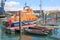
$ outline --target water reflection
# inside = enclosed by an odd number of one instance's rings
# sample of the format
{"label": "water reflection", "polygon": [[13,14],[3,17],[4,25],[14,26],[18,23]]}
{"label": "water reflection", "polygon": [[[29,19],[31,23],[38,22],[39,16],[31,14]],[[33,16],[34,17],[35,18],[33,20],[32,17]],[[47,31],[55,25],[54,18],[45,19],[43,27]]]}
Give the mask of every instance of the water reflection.
{"label": "water reflection", "polygon": [[20,34],[16,33],[17,34],[6,34],[3,30],[3,33],[1,30],[1,40],[22,40],[20,39],[24,40],[60,40],[60,32],[58,31],[60,31],[59,27],[58,30],[57,28],[55,32],[57,32],[46,36],[37,35],[27,34],[22,34],[21,38],[20,38]]}
{"label": "water reflection", "polygon": [[[60,28],[58,28],[52,32],[52,34],[45,36],[38,35],[34,35],[26,33],[25,35],[24,32],[20,38],[20,34],[19,33],[13,34],[6,34],[4,30],[3,31],[1,27],[0,28],[0,39],[3,40],[22,40],[20,39],[25,40],[60,40]],[[0,21],[0,26],[1,26],[1,22]]]}

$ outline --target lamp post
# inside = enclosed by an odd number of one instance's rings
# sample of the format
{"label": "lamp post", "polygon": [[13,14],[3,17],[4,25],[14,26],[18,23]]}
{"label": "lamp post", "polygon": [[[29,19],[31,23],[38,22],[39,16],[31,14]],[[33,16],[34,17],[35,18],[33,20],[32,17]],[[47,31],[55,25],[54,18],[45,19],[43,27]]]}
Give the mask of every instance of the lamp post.
{"label": "lamp post", "polygon": [[19,24],[20,36],[20,40],[22,40],[22,37],[21,39],[22,35],[22,31],[21,26],[22,26],[21,19],[21,12],[19,10],[18,14],[19,12]]}
{"label": "lamp post", "polygon": [[[22,15],[20,11],[19,12],[19,23],[20,35],[20,40],[22,40],[22,27],[21,29],[22,25],[22,18],[21,20],[22,16]],[[25,3],[25,7],[27,4],[28,3]],[[24,6],[23,10],[25,8]]]}

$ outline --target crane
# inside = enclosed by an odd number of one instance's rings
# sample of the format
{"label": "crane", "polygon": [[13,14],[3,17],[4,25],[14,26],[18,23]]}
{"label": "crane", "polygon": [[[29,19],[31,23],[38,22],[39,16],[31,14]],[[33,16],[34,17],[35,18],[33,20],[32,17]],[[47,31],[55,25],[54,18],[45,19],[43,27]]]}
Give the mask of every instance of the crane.
{"label": "crane", "polygon": [[5,16],[5,12],[4,7],[6,0],[0,0],[0,18],[4,18]]}

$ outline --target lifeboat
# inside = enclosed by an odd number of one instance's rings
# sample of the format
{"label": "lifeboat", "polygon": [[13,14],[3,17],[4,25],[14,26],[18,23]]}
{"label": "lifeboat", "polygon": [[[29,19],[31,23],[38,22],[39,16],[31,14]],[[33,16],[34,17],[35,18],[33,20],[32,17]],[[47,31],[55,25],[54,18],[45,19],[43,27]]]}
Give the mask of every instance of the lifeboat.
{"label": "lifeboat", "polygon": [[19,18],[21,21],[22,22],[24,23],[26,20],[27,24],[32,21],[33,22],[39,19],[38,18],[38,17],[35,16],[33,11],[32,8],[28,8],[30,9],[19,10],[20,14],[21,12],[21,20],[20,18],[18,13],[14,14],[16,15],[10,16],[12,17],[8,19],[11,20],[12,20],[12,24],[16,24],[17,23],[19,27]]}
{"label": "lifeboat", "polygon": [[[20,14],[21,14],[21,18],[19,17],[19,13],[17,13],[12,16],[9,18],[8,24],[10,25],[8,27],[6,27],[6,31],[9,32],[9,30],[15,31],[14,30],[19,30],[19,23],[20,21],[19,21],[19,18],[21,20],[21,24],[23,24],[21,25],[22,27],[21,28],[24,29],[24,28],[28,28],[28,27],[35,27],[36,26],[36,24],[32,24],[30,22],[34,22],[34,21],[38,20],[38,17],[35,16],[33,10],[30,8],[28,9],[19,10]],[[10,26],[10,27],[9,27]]]}

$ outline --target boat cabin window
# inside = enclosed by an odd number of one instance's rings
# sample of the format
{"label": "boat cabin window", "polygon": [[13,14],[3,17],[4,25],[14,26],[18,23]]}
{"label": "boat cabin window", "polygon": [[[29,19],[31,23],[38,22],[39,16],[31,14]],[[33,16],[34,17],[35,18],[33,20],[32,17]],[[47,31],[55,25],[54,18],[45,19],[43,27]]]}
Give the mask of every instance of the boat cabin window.
{"label": "boat cabin window", "polygon": [[[13,27],[19,27],[19,22],[18,23],[14,23],[10,26]],[[24,25],[22,22],[22,27]]]}

